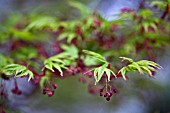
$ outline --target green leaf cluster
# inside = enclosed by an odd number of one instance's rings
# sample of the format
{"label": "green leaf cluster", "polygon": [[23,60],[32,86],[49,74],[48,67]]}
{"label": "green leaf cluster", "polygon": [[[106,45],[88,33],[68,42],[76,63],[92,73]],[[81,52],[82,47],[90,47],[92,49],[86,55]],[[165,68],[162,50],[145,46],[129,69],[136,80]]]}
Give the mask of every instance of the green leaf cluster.
{"label": "green leaf cluster", "polygon": [[25,31],[31,30],[35,29],[33,30],[41,30],[45,28],[57,28],[58,27],[58,23],[55,19],[55,18],[48,16],[47,17],[43,17],[33,20],[25,29]]}
{"label": "green leaf cluster", "polygon": [[14,77],[20,77],[24,76],[29,75],[28,81],[29,81],[34,78],[34,76],[32,72],[26,67],[22,65],[16,64],[8,64],[10,65],[6,65],[3,69],[3,73],[5,73],[7,75],[13,75],[14,73]]}
{"label": "green leaf cluster", "polygon": [[73,45],[69,46],[65,45],[62,45],[62,47],[64,51],[59,54],[56,55],[49,58],[44,61],[44,67],[48,69],[53,72],[54,72],[54,69],[53,68],[57,69],[60,73],[61,76],[63,76],[63,73],[62,68],[67,69],[67,67],[65,66],[71,65],[74,60],[78,58],[78,49]]}
{"label": "green leaf cluster", "polygon": [[[152,61],[145,60],[141,60],[136,62],[133,61],[133,59],[125,57],[119,57],[123,60],[121,61],[126,61],[130,62],[130,64],[122,68],[117,72],[120,73],[121,73],[124,80],[126,80],[125,74],[127,73],[125,72],[139,72],[141,74],[147,74],[151,76],[151,77],[153,76],[152,71],[155,72],[157,72],[156,68],[157,69],[161,69],[162,67],[158,64]],[[108,64],[109,64],[104,58],[103,56],[95,52],[86,50],[83,50],[83,52],[93,57],[102,62],[102,65],[91,70],[89,71],[93,71],[94,69],[94,72],[95,84],[99,82],[101,79],[104,73],[105,74],[107,75],[107,80],[110,81],[110,75],[112,74],[117,78],[116,74],[110,69],[108,68]]]}
{"label": "green leaf cluster", "polygon": [[107,81],[110,81],[110,77],[112,73],[115,77],[116,78],[117,78],[115,74],[111,69],[107,68],[108,67],[108,63],[106,63],[104,64],[103,65],[99,67],[94,69],[94,77],[96,81],[95,84],[99,82],[101,79],[104,73],[105,75],[106,73],[107,79]]}
{"label": "green leaf cluster", "polygon": [[102,55],[99,54],[95,52],[87,50],[83,50],[84,53],[89,55],[95,58],[103,63],[107,63],[107,62]]}
{"label": "green leaf cluster", "polygon": [[125,74],[127,73],[125,72],[139,72],[141,74],[147,74],[151,76],[152,78],[153,76],[152,71],[155,72],[157,72],[156,68],[157,69],[161,69],[162,67],[158,64],[152,61],[144,60],[142,60],[135,62],[131,59],[126,57],[119,57],[123,59],[123,61],[125,60],[130,62],[131,64],[128,65],[120,69],[119,74],[120,72],[125,80],[126,80]]}
{"label": "green leaf cluster", "polygon": [[95,58],[103,63],[102,66],[100,66],[89,71],[93,71],[94,69],[94,72],[95,84],[99,82],[101,79],[104,73],[105,74],[106,74],[108,82],[109,80],[110,82],[110,77],[112,73],[115,77],[116,78],[117,78],[115,74],[112,70],[108,68],[109,63],[105,60],[103,56],[95,52],[86,50],[83,50],[84,53],[91,56]]}

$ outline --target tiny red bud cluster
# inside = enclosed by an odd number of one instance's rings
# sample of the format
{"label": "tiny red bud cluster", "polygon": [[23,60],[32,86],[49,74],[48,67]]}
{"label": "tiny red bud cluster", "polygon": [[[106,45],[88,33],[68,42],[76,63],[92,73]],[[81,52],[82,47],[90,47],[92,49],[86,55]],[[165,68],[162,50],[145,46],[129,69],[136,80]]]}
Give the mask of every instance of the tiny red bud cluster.
{"label": "tiny red bud cluster", "polygon": [[93,72],[89,71],[85,71],[84,74],[85,75],[86,75],[90,78],[94,77],[93,76]]}
{"label": "tiny red bud cluster", "polygon": [[79,67],[75,68],[68,69],[65,71],[69,74],[74,75],[81,72],[83,70]]}
{"label": "tiny red bud cluster", "polygon": [[86,76],[81,76],[79,79],[80,82],[84,83],[84,84],[88,82],[88,80],[84,77]]}
{"label": "tiny red bud cluster", "polygon": [[90,94],[94,95],[98,94],[100,88],[92,83],[91,82],[88,86],[88,90]]}
{"label": "tiny red bud cluster", "polygon": [[58,85],[54,83],[46,85],[43,89],[43,93],[44,95],[47,94],[49,96],[47,97],[52,97],[54,94],[56,88],[57,90],[58,86]]}
{"label": "tiny red bud cluster", "polygon": [[20,95],[22,94],[22,92],[17,86],[15,87],[11,90],[13,94]]}
{"label": "tiny red bud cluster", "polygon": [[[113,87],[109,85],[109,87],[107,86],[108,87],[104,86],[101,90],[100,88],[100,96],[104,96],[108,102],[109,100],[110,102],[110,99],[113,94],[113,93],[117,93],[117,90],[112,88]],[[104,92],[104,90],[105,90],[105,91]]]}

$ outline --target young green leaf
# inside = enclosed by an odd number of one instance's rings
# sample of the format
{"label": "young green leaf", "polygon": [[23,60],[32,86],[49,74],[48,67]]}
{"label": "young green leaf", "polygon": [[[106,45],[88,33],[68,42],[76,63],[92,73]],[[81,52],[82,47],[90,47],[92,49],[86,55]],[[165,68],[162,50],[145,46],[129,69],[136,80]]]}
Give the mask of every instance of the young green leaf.
{"label": "young green leaf", "polygon": [[95,68],[94,71],[94,77],[96,81],[95,82],[95,86],[97,83],[97,75],[99,68]]}
{"label": "young green leaf", "polygon": [[83,16],[88,14],[89,12],[86,6],[79,2],[74,1],[74,2],[71,1],[69,2],[70,6],[74,7],[78,9],[82,15]]}
{"label": "young green leaf", "polygon": [[104,57],[97,53],[91,51],[85,50],[83,50],[83,52],[101,61],[102,62],[106,63],[107,62],[104,58]]}
{"label": "young green leaf", "polygon": [[127,70],[126,71],[126,67],[124,67],[120,69],[118,73],[121,73],[123,77],[124,80],[126,80],[126,79],[125,75]]}
{"label": "young green leaf", "polygon": [[133,63],[129,65],[131,65],[138,70],[140,74],[143,74],[143,72],[141,68],[138,64],[139,63],[133,62]]}
{"label": "young green leaf", "polygon": [[162,67],[158,64],[152,61],[144,60],[140,60],[142,61],[135,62],[131,59],[124,57],[120,57],[124,59],[125,60],[127,60],[132,63],[126,66],[121,69],[120,68],[119,74],[120,72],[125,80],[126,80],[125,75],[126,72],[139,72],[141,74],[147,74],[151,76],[151,77],[153,76],[152,71],[155,72],[157,72],[156,68],[157,69],[161,69]]}
{"label": "young green leaf", "polygon": [[132,63],[133,62],[135,62],[130,58],[124,57],[120,57],[122,60],[123,61],[127,60],[128,61]]}
{"label": "young green leaf", "polygon": [[28,30],[35,29],[40,30],[46,27],[50,27],[54,26],[55,23],[56,25],[55,19],[51,17],[43,17],[39,18],[35,20],[28,25],[25,30],[27,31]]}
{"label": "young green leaf", "polygon": [[103,70],[106,72],[107,78],[109,82],[110,80],[111,71],[108,69]]}
{"label": "young green leaf", "polygon": [[151,71],[149,70],[150,69],[144,66],[141,66],[142,70],[143,68],[144,73],[145,73],[151,76],[152,77],[153,76]]}
{"label": "young green leaf", "polygon": [[98,76],[96,82],[99,82],[102,77],[103,73],[104,75],[105,69],[108,65],[108,63],[105,63],[105,64],[99,67],[98,70]]}
{"label": "young green leaf", "polygon": [[101,66],[93,69],[83,74],[85,74],[89,72],[94,70],[95,86],[99,81],[100,81],[104,73],[106,73],[107,78],[105,78],[109,81],[110,81],[110,77],[112,73],[115,77],[116,78],[117,78],[115,73],[110,69],[106,68],[108,67],[108,63],[106,63]]}
{"label": "young green leaf", "polygon": [[29,81],[34,78],[34,76],[32,72],[26,67],[18,64],[10,64],[6,66],[3,68],[3,73],[7,74],[5,75],[10,75],[14,74],[15,77],[20,77],[24,76],[29,75],[28,81]]}
{"label": "young green leaf", "polygon": [[66,65],[67,67],[67,65],[71,65],[73,60],[76,60],[74,59],[78,58],[78,49],[73,45],[69,46],[65,45],[62,45],[62,49],[64,50],[63,52],[57,55],[53,56],[49,58],[44,61],[44,67],[48,69],[53,72],[54,72],[54,69],[57,69],[60,73],[61,76],[63,76],[63,73],[62,68],[65,69],[67,69]]}
{"label": "young green leaf", "polygon": [[[57,69],[60,73],[61,76],[63,76],[63,72],[61,68],[63,68],[63,67],[65,64],[66,63],[62,63],[58,64],[60,63],[54,61],[57,61],[52,59],[52,57],[50,60],[50,58],[44,61],[44,67],[48,69],[53,72],[54,72],[54,69],[53,68]],[[55,58],[54,56],[53,58]],[[62,64],[63,66],[61,66]]]}

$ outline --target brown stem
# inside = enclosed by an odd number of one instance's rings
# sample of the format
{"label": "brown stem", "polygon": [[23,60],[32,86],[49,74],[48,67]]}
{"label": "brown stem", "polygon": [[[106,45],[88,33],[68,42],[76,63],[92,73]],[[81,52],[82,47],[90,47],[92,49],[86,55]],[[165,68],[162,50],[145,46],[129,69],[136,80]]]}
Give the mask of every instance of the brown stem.
{"label": "brown stem", "polygon": [[167,4],[164,12],[161,17],[161,19],[166,19],[164,18],[168,15],[170,8],[170,4]]}

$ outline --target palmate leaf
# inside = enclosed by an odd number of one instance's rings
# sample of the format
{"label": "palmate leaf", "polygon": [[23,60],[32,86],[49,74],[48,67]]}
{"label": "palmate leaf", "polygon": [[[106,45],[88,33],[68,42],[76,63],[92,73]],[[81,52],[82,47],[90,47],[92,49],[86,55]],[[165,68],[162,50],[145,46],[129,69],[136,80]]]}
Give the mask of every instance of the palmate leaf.
{"label": "palmate leaf", "polygon": [[57,27],[58,26],[56,21],[55,18],[49,17],[42,17],[40,18],[39,18],[35,20],[28,25],[25,30],[27,30],[25,31],[33,29],[40,30],[44,28],[47,27],[53,28],[55,25]]}
{"label": "palmate leaf", "polygon": [[143,72],[141,68],[138,63],[134,62],[130,65],[132,65],[132,67],[137,69],[140,74],[143,74]]}
{"label": "palmate leaf", "polygon": [[128,67],[124,67],[120,69],[119,73],[121,73],[124,80],[126,80],[125,74],[127,70],[126,68]]}
{"label": "palmate leaf", "polygon": [[[104,73],[106,74],[108,82],[109,80],[110,82],[110,77],[112,73],[115,77],[116,78],[117,78],[116,75],[111,69],[107,68],[108,67],[108,63],[106,63],[101,66],[93,69],[87,72],[87,73],[94,70],[94,71],[95,85],[100,81]],[[85,72],[84,74],[86,74]]]}
{"label": "palmate leaf", "polygon": [[99,60],[104,63],[108,62],[104,59],[104,57],[97,53],[87,50],[83,50],[83,52]]}
{"label": "palmate leaf", "polygon": [[[62,44],[64,45],[61,45],[61,47],[64,51],[64,53],[68,53],[68,57],[70,57],[74,59],[78,58],[78,48],[77,47],[73,45],[68,45],[70,46],[66,45]],[[62,53],[61,52],[61,54],[62,54]]]}
{"label": "palmate leaf", "polygon": [[99,64],[100,62],[100,61],[94,58],[91,58],[91,56],[87,56],[83,58],[83,61],[86,66],[90,66]]}
{"label": "palmate leaf", "polygon": [[97,53],[91,51],[85,50],[82,51],[87,54],[88,54],[88,55],[93,57],[102,62],[103,64],[99,67],[95,68],[89,71],[93,71],[94,69],[94,73],[95,83],[96,85],[101,79],[104,73],[106,74],[108,82],[109,80],[110,82],[110,77],[112,73],[115,77],[116,78],[117,78],[115,74],[112,70],[108,68],[108,64],[109,64],[104,58],[104,57]]}
{"label": "palmate leaf", "polygon": [[62,26],[64,28],[57,38],[57,40],[59,40],[60,41],[66,39],[64,40],[68,40],[66,41],[71,44],[72,40],[75,39],[80,40],[81,38],[81,36],[77,32],[76,28],[77,29],[79,25],[80,27],[82,23],[81,22],[76,20],[76,22],[74,19],[73,21],[69,21],[61,22],[60,21],[59,26]]}
{"label": "palmate leaf", "polygon": [[55,58],[57,57],[52,57],[44,61],[44,67],[48,69],[53,72],[54,72],[53,68],[57,69],[60,73],[61,76],[63,76],[63,72],[61,68],[67,68],[63,65],[65,65],[65,63],[61,61],[62,60]]}
{"label": "palmate leaf", "polygon": [[5,75],[10,75],[14,74],[15,77],[20,77],[28,75],[29,76],[28,81],[29,81],[34,78],[34,76],[32,72],[26,67],[22,65],[16,64],[10,64],[6,66],[3,68],[3,73],[7,74]]}
{"label": "palmate leaf", "polygon": [[157,69],[161,69],[162,67],[158,64],[152,61],[144,60],[142,60],[135,62],[131,59],[130,58],[122,57],[120,57],[124,59],[122,60],[126,60],[132,63],[124,67],[119,70],[119,73],[121,73],[125,81],[126,79],[125,75],[127,71],[128,72],[139,72],[141,74],[147,74],[151,76],[152,78],[153,76],[152,72],[157,72],[156,68]]}
{"label": "palmate leaf", "polygon": [[152,27],[156,32],[158,29],[154,22],[143,22],[142,25],[144,27],[144,31],[147,32],[149,31],[149,27]]}
{"label": "palmate leaf", "polygon": [[57,69],[60,73],[61,76],[63,76],[63,73],[62,68],[67,69],[67,67],[65,66],[70,65],[72,64],[72,60],[73,62],[77,57],[78,59],[78,50],[75,46],[71,45],[72,46],[63,45],[61,46],[64,51],[61,53],[57,55],[53,56],[49,58],[44,61],[44,67],[49,70],[53,72],[54,72],[54,69]]}
{"label": "palmate leaf", "polygon": [[59,42],[60,40],[67,39],[67,42],[70,43],[71,43],[71,41],[75,38],[79,36],[74,32],[63,32],[65,33],[61,33],[58,37]]}
{"label": "palmate leaf", "polygon": [[155,68],[162,69],[162,68],[163,67],[158,64],[152,61],[144,60],[140,60],[142,61],[138,61],[138,64],[147,66],[151,66]]}
{"label": "palmate leaf", "polygon": [[66,45],[62,44],[64,45],[61,45],[61,47],[64,51],[61,53],[57,55],[56,56],[56,57],[61,58],[73,60],[77,58],[78,58],[78,48],[77,47],[73,45],[68,45],[70,46]]}
{"label": "palmate leaf", "polygon": [[99,82],[102,77],[102,75],[103,75],[105,71],[104,72],[105,69],[108,65],[108,63],[105,63],[105,64],[99,67],[98,70],[98,76],[96,82]]}
{"label": "palmate leaf", "polygon": [[144,73],[146,73],[150,75],[151,76],[152,76],[152,72],[149,70],[150,69],[144,66],[141,66],[142,70],[143,68]]}

